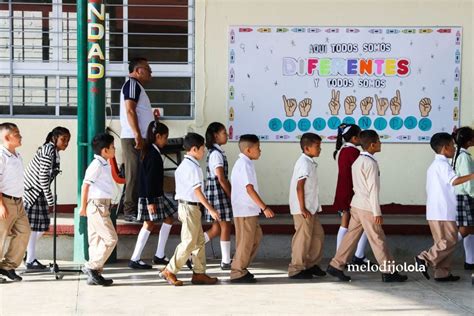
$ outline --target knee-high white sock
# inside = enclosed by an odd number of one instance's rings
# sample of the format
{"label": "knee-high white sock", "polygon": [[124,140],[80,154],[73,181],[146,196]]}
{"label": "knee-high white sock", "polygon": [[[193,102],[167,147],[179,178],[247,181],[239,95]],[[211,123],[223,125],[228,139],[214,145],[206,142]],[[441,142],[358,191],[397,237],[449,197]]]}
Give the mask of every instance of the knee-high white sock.
{"label": "knee-high white sock", "polygon": [[33,231],[31,231],[27,248],[27,254],[26,263],[32,263],[36,258],[36,246],[37,236],[37,232]]}
{"label": "knee-high white sock", "polygon": [[150,231],[149,231],[143,227],[142,227],[138,235],[135,248],[131,258],[132,261],[137,261],[141,259],[141,255],[145,245],[149,237],[150,233]]}
{"label": "knee-high white sock", "polygon": [[207,232],[204,232],[205,243],[208,243],[210,241],[209,234],[208,236]]}
{"label": "knee-high white sock", "polygon": [[221,252],[222,260],[223,263],[227,263],[227,264],[231,262],[230,254],[231,242],[232,241],[220,241]]}
{"label": "knee-high white sock", "polygon": [[469,235],[464,238],[463,244],[464,242],[465,258],[465,262],[469,264],[474,264],[474,235],[472,234]]}
{"label": "knee-high white sock", "polygon": [[360,240],[359,240],[355,256],[359,258],[365,258],[365,251],[368,240],[365,231],[361,236]]}
{"label": "knee-high white sock", "polygon": [[338,231],[337,238],[336,252],[339,247],[342,240],[345,234],[347,233],[348,229],[344,227],[340,226]]}
{"label": "knee-high white sock", "polygon": [[172,225],[167,224],[163,223],[160,230],[159,235],[157,249],[155,255],[156,257],[161,258],[165,257],[165,251],[166,245],[170,232]]}
{"label": "knee-high white sock", "polygon": [[458,242],[462,240],[463,240],[463,238],[460,232],[459,231],[457,237],[458,235]]}

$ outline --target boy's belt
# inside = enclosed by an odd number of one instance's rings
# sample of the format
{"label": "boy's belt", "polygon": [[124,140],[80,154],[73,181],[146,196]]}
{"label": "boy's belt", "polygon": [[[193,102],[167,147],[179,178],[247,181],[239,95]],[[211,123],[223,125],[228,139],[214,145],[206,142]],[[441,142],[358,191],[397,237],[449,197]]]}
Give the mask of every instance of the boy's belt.
{"label": "boy's belt", "polygon": [[15,197],[8,195],[4,193],[2,193],[2,196],[9,199],[16,201],[19,201],[23,199],[20,197]]}
{"label": "boy's belt", "polygon": [[178,200],[178,202],[182,204],[195,206],[199,206],[201,204],[198,202],[194,202],[182,200]]}

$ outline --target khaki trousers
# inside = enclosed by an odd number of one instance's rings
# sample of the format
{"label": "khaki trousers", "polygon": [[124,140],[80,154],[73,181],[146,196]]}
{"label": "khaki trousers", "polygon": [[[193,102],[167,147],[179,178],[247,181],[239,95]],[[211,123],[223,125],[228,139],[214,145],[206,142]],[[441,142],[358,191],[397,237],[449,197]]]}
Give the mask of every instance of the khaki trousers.
{"label": "khaki trousers", "polygon": [[424,259],[434,270],[434,278],[440,278],[446,277],[450,274],[450,270],[453,252],[457,243],[458,229],[455,221],[433,221],[428,221],[434,241],[434,245],[430,249],[419,254],[418,257]]}
{"label": "khaki trousers", "polygon": [[135,140],[131,138],[127,138],[125,139],[121,139],[122,153],[122,157],[125,169],[125,176],[126,182],[124,202],[124,215],[137,215],[138,201],[139,175],[139,171],[140,153],[135,147]]}
{"label": "khaki trousers", "polygon": [[321,260],[323,252],[322,252],[324,241],[324,231],[317,214],[305,219],[302,214],[293,215],[295,229],[295,233],[292,240],[292,259],[288,269],[288,275],[293,276],[301,272],[318,264]]}
{"label": "khaki trousers", "polygon": [[[23,200],[16,201],[5,197],[3,197],[3,202],[8,212],[8,215],[6,219],[0,219],[0,269],[10,270],[15,269],[20,265],[26,249],[31,231],[27,215],[24,208]],[[4,248],[8,235],[12,236],[8,247],[5,252]]]}
{"label": "khaki trousers", "polygon": [[179,203],[178,208],[178,219],[182,222],[181,233],[181,243],[176,248],[174,254],[166,268],[169,271],[174,274],[177,274],[185,264],[191,254],[193,255],[193,269],[194,273],[206,273],[206,265],[205,242],[201,221],[202,214],[199,206]]}
{"label": "khaki trousers", "polygon": [[[330,261],[330,265],[340,270],[344,270],[346,264],[355,252],[359,240],[364,230],[377,262],[381,266],[385,264],[390,270],[393,266],[388,261],[394,262],[394,260],[390,253],[386,243],[386,240],[382,225],[375,225],[373,213],[369,211],[359,209],[352,207],[351,210],[351,218],[349,224],[348,231],[344,237],[338,249],[334,258]],[[395,271],[380,271],[384,273],[392,273]]]}
{"label": "khaki trousers", "polygon": [[111,199],[92,199],[88,201],[86,210],[87,212],[88,234],[89,252],[89,261],[85,263],[85,267],[92,270],[101,270],[117,244],[118,237],[110,217],[110,211]]}
{"label": "khaki trousers", "polygon": [[236,251],[232,261],[230,277],[232,279],[237,279],[242,277],[249,273],[247,269],[255,257],[263,234],[260,226],[258,222],[258,216],[253,216],[251,217],[234,217],[234,222],[236,238]]}

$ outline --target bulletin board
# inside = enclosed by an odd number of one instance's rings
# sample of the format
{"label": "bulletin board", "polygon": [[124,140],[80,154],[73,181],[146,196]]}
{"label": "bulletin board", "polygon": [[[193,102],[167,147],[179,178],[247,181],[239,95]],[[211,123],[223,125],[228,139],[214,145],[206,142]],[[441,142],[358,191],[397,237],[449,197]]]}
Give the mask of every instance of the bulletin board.
{"label": "bulletin board", "polygon": [[426,143],[434,133],[442,131],[450,132],[460,123],[461,54],[462,27],[342,27],[278,26],[253,26],[243,25],[229,27],[228,94],[227,106],[229,138],[235,141],[243,134],[257,134],[262,141],[275,142],[297,142],[304,132],[318,133],[326,141],[336,140],[338,126],[343,122],[357,124],[363,129],[375,129],[385,142],[404,143]]}

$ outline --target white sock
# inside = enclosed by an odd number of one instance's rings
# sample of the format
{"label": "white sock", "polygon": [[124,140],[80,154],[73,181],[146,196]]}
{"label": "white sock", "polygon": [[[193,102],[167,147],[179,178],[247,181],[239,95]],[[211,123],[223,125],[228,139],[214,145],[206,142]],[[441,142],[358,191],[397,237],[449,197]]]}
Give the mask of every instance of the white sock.
{"label": "white sock", "polygon": [[463,238],[460,232],[459,231],[457,237],[458,235],[458,242],[462,240],[463,240]]}
{"label": "white sock", "polygon": [[143,227],[142,227],[138,235],[135,248],[131,258],[132,261],[137,261],[141,259],[141,255],[145,245],[149,237],[150,233],[150,231],[149,231]]}
{"label": "white sock", "polygon": [[465,262],[469,264],[474,264],[474,235],[472,234],[469,235],[464,238],[463,244],[464,242],[465,258]]}
{"label": "white sock", "polygon": [[165,257],[165,251],[166,245],[170,232],[172,225],[167,224],[163,223],[160,230],[159,235],[157,249],[155,255],[156,257],[161,258]]}
{"label": "white sock", "polygon": [[231,261],[230,255],[231,241],[220,241],[221,253],[222,258],[222,262],[225,263],[229,264]]}
{"label": "white sock", "polygon": [[363,232],[358,243],[357,249],[355,255],[356,257],[361,258],[365,258],[365,251],[368,240],[365,232]]}
{"label": "white sock", "polygon": [[348,229],[344,227],[340,226],[338,232],[337,237],[337,241],[336,252],[339,247],[342,240],[346,233],[347,233]]}
{"label": "white sock", "polygon": [[31,231],[27,248],[27,254],[26,263],[32,263],[36,258],[36,246],[37,236],[37,232],[33,231]]}
{"label": "white sock", "polygon": [[210,241],[209,234],[208,236],[207,232],[204,232],[205,243],[208,243]]}

